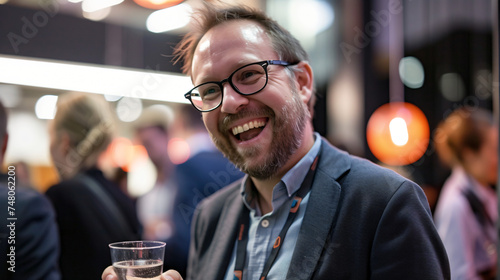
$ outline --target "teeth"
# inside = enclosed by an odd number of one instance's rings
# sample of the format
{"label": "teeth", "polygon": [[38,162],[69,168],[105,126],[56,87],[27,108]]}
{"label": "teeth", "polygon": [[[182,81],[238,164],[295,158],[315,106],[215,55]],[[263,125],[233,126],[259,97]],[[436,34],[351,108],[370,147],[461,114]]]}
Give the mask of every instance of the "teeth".
{"label": "teeth", "polygon": [[255,128],[257,128],[265,126],[265,122],[263,121],[252,121],[248,123],[246,123],[244,124],[233,128],[232,131],[233,135],[237,135],[238,134],[249,130]]}

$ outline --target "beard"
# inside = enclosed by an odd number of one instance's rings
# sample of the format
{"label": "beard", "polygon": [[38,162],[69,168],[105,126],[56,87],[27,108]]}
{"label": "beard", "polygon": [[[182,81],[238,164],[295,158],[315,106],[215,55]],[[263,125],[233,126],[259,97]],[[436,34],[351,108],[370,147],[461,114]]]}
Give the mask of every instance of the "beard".
{"label": "beard", "polygon": [[[244,109],[236,114],[227,116],[224,119],[219,125],[219,132],[223,137],[217,138],[210,134],[212,140],[216,146],[235,166],[248,175],[257,179],[263,180],[268,179],[275,175],[288,161],[301,145],[303,132],[310,115],[310,113],[306,105],[301,101],[296,89],[292,87],[292,99],[288,101],[276,115],[271,108],[266,107],[256,110],[250,110]],[[268,124],[273,121],[273,128],[271,145],[269,151],[264,151],[264,147],[257,145],[239,153],[229,140],[230,135],[228,125],[234,120],[253,115],[266,116],[269,118]],[[263,161],[256,162],[251,158],[263,154],[267,155]]]}

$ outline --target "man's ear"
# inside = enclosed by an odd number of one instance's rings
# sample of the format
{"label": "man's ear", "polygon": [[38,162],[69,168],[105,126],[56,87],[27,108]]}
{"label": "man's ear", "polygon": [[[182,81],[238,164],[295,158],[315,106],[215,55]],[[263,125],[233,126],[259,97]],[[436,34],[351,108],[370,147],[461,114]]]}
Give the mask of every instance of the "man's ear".
{"label": "man's ear", "polygon": [[305,61],[302,61],[293,67],[298,68],[298,71],[294,71],[298,85],[298,92],[301,97],[301,100],[307,105],[313,94],[314,82],[313,72],[311,67],[309,63]]}

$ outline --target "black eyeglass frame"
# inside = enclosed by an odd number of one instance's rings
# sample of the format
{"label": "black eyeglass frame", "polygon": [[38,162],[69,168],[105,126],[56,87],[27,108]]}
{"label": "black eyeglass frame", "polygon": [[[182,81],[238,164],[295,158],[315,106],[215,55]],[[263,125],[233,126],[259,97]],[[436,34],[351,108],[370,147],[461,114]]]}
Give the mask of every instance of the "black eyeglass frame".
{"label": "black eyeglass frame", "polygon": [[[224,95],[223,84],[227,82],[230,84],[231,88],[235,90],[238,94],[246,96],[252,95],[257,93],[263,90],[267,86],[268,80],[268,73],[267,66],[269,65],[290,66],[298,64],[298,62],[292,63],[280,60],[266,60],[247,64],[238,68],[229,75],[229,77],[220,81],[209,81],[198,85],[194,87],[183,96],[188,99],[194,108],[201,112],[209,112],[214,110],[218,108],[222,104]],[[251,65],[256,65],[254,64],[258,64],[263,67],[264,71],[265,71],[266,81],[262,87],[258,90],[254,92],[250,93],[243,93],[233,84],[232,79],[233,75],[243,68],[247,67]],[[220,88],[221,92],[221,99],[218,105],[211,109],[207,110],[202,110],[195,106],[191,99],[191,95],[192,91],[199,87],[209,83],[213,83],[217,84]]]}

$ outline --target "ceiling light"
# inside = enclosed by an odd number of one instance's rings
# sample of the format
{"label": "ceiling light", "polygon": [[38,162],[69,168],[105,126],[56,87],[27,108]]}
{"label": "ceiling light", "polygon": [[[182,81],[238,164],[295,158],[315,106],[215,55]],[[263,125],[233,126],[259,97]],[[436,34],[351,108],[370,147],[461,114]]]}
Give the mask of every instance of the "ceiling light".
{"label": "ceiling light", "polygon": [[149,9],[153,9],[157,10],[158,9],[162,9],[174,6],[183,2],[185,0],[134,0],[135,3],[141,6]]}
{"label": "ceiling light", "polygon": [[81,11],[84,18],[94,21],[99,21],[104,19],[109,16],[109,15],[111,11],[111,7],[105,7],[107,8],[100,9],[96,11],[92,12]]}
{"label": "ceiling light", "polygon": [[191,16],[193,11],[190,5],[186,4],[181,4],[174,7],[156,11],[151,14],[147,19],[146,26],[149,31],[155,33],[159,33],[177,29],[186,26],[190,22]]}
{"label": "ceiling light", "polygon": [[183,96],[184,91],[194,86],[188,76],[177,74],[167,74],[162,72],[105,66],[101,66],[79,63],[67,63],[38,59],[22,59],[15,57],[0,55],[0,83],[13,84],[56,89],[68,91],[74,91],[114,95],[119,96],[178,103],[190,103]]}
{"label": "ceiling light", "polygon": [[125,0],[84,0],[82,4],[82,10],[85,12],[90,13],[109,7],[122,3]]}
{"label": "ceiling light", "polygon": [[423,112],[415,105],[405,102],[393,102],[382,105],[371,116],[368,122],[366,132],[367,142],[370,150],[377,159],[386,164],[394,166],[407,165],[415,162],[423,156],[427,149],[430,137],[430,131],[427,119]]}

